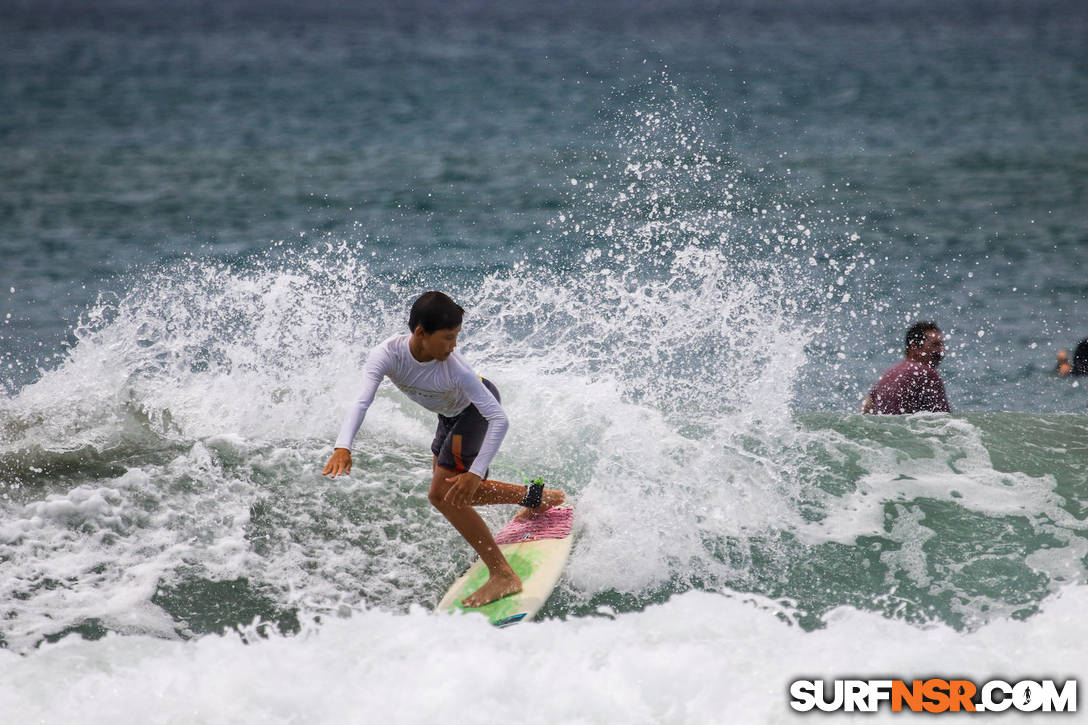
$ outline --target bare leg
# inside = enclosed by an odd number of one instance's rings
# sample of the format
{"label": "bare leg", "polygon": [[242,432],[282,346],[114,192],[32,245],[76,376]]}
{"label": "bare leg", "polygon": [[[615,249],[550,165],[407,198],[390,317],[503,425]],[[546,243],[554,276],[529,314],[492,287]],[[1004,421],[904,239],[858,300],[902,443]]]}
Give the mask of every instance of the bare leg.
{"label": "bare leg", "polygon": [[533,518],[542,513],[552,508],[561,504],[565,499],[565,495],[561,490],[545,489],[542,496],[541,504],[533,508],[524,507],[514,516],[518,520],[524,520]]}
{"label": "bare leg", "polygon": [[501,552],[485,522],[471,506],[454,506],[443,500],[450,486],[446,478],[457,475],[455,471],[434,465],[429,498],[433,506],[443,514],[479,555],[488,568],[490,576],[487,582],[462,602],[467,607],[479,607],[508,595],[521,591],[522,583]]}
{"label": "bare leg", "polygon": [[[526,486],[511,484],[493,480],[485,479],[477,490],[472,501],[472,505],[513,504],[519,504],[526,494],[527,490]],[[544,489],[541,505],[532,509],[524,508],[517,515],[518,519],[528,518],[561,504],[565,499],[565,495],[562,491],[553,489]]]}

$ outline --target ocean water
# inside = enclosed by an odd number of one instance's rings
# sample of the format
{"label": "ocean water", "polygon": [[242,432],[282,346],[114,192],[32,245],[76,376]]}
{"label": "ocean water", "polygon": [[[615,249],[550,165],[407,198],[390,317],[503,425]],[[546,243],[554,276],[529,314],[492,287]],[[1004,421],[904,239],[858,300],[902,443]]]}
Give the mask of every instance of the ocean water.
{"label": "ocean water", "polygon": [[[1088,384],[1052,375],[1055,352],[1088,336],[1088,12],[1080,2],[953,2],[523,3],[154,2],[0,2],[0,603],[0,711],[20,722],[428,722],[453,714],[469,722],[788,722],[788,683],[799,677],[1073,678],[1086,672],[1083,613],[1088,601]],[[471,617],[439,619],[428,614],[471,553],[426,501],[433,417],[384,385],[359,435],[350,478],[319,476],[371,345],[404,329],[409,302],[425,289],[447,290],[467,309],[461,352],[500,388],[512,425],[491,473],[504,481],[539,476],[568,491],[577,509],[575,549],[563,580],[538,621],[499,631]],[[899,359],[906,326],[932,318],[946,331],[950,351],[941,367],[954,413],[876,418],[854,412],[879,373]],[[494,528],[514,512],[498,507],[481,511]]]}

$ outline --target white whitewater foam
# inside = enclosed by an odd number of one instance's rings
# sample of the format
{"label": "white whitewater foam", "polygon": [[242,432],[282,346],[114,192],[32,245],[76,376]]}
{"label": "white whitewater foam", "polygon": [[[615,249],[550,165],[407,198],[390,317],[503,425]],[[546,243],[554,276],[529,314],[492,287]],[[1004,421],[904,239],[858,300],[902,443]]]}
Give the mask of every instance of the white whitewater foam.
{"label": "white whitewater foam", "polygon": [[[757,597],[688,593],[639,613],[563,621],[547,620],[498,631],[478,617],[436,617],[418,609],[401,616],[372,610],[329,622],[300,636],[241,639],[237,636],[210,636],[188,642],[115,635],[93,642],[69,638],[24,657],[0,650],[0,710],[17,722],[80,723],[334,723],[357,722],[429,723],[452,718],[464,723],[631,723],[786,722],[811,720],[812,715],[794,713],[788,705],[788,683],[797,678],[965,677],[977,681],[1076,677],[1088,668],[1083,612],[1088,605],[1088,589],[1077,586],[1046,602],[1042,613],[1026,621],[1000,621],[966,634],[940,626],[923,629],[846,607],[833,612],[825,629],[807,633],[779,618],[780,605]],[[911,716],[884,711],[865,720],[888,723]],[[1031,719],[1006,713],[1001,722]]]}

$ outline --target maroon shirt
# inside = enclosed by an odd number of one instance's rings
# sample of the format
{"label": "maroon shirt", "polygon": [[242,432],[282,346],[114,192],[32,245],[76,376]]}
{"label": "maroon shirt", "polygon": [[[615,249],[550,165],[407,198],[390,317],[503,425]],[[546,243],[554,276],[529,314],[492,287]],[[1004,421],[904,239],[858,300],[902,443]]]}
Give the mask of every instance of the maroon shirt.
{"label": "maroon shirt", "polygon": [[870,392],[870,413],[881,414],[908,414],[922,411],[951,412],[946,396],[942,380],[936,369],[930,365],[909,360],[904,360],[887,370]]}

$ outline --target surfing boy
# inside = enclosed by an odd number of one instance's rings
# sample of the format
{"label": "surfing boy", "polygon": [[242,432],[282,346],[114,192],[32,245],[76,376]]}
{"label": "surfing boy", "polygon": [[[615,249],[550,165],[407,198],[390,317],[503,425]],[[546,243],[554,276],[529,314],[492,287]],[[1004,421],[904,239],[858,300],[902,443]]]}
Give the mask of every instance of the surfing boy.
{"label": "surfing boy", "polygon": [[509,424],[494,384],[476,375],[462,356],[454,351],[465,311],[444,293],[432,291],[421,295],[412,306],[408,322],[411,334],[391,337],[372,349],[365,364],[363,389],[343,422],[334,450],[322,473],[334,478],[351,470],[350,447],[383,377],[388,377],[409,398],[438,415],[438,425],[431,449],[433,456],[429,500],[478,553],[490,571],[488,581],[462,602],[467,607],[478,607],[522,590],[521,580],[503,556],[485,522],[471,506],[493,504],[521,504],[523,509],[518,516],[527,517],[563,502],[564,494],[557,490],[546,490],[538,483],[527,487],[486,480],[487,470],[506,433]]}

